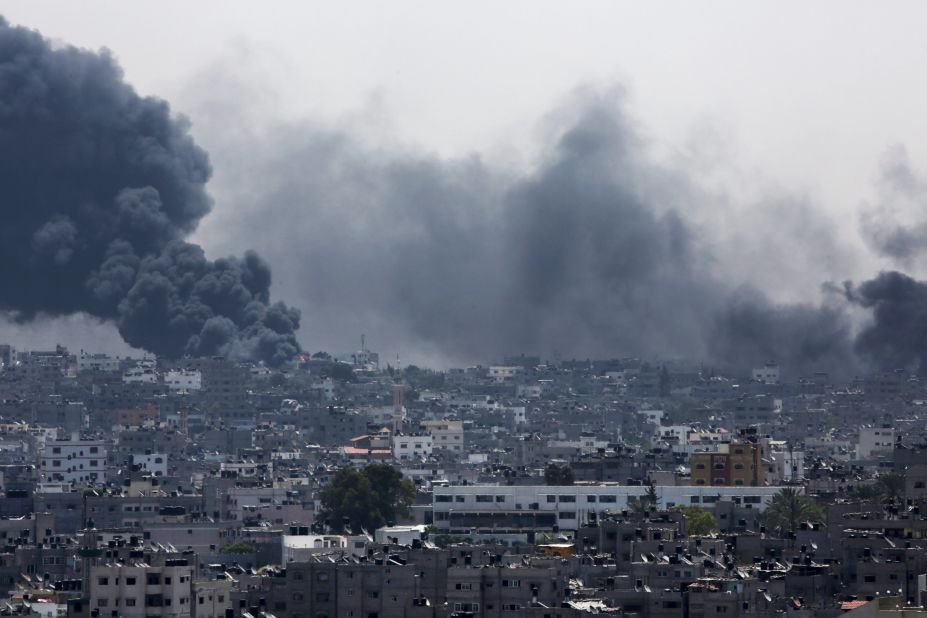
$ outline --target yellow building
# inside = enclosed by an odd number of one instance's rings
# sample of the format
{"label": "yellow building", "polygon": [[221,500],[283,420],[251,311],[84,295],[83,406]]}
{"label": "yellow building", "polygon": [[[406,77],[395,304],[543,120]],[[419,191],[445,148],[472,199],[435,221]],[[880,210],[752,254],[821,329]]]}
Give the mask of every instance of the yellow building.
{"label": "yellow building", "polygon": [[762,464],[762,449],[759,444],[750,442],[738,442],[721,446],[718,452],[693,453],[690,460],[691,470],[691,481],[693,485],[736,486],[762,486],[766,484],[765,470]]}

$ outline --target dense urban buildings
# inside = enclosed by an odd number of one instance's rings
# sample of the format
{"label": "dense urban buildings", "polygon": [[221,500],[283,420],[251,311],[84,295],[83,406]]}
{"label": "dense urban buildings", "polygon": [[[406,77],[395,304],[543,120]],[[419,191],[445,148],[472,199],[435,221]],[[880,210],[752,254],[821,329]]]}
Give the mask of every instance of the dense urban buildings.
{"label": "dense urban buildings", "polygon": [[549,362],[538,357],[514,356],[494,364],[441,371],[380,365],[370,350],[339,358],[319,351],[278,368],[226,358],[120,358],[59,348],[43,352],[5,349],[9,359],[0,372],[0,492],[0,576],[8,613],[48,616],[229,618],[570,617],[601,613],[624,617],[920,615],[927,593],[927,382],[904,370],[836,382],[824,375],[801,376],[773,363],[724,375],[693,364],[621,359]]}

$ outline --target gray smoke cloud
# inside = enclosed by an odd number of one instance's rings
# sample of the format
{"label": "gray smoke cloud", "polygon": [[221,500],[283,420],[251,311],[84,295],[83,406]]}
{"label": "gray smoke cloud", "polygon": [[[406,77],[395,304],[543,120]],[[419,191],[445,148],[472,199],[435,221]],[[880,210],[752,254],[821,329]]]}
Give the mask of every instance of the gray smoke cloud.
{"label": "gray smoke cloud", "polygon": [[185,120],[174,117],[165,101],[138,95],[124,80],[121,70],[108,52],[94,53],[72,47],[54,47],[36,31],[10,26],[0,18],[0,153],[0,211],[4,220],[0,232],[0,308],[23,323],[41,316],[65,316],[83,313],[115,323],[125,342],[161,355],[222,354],[261,359],[278,365],[300,350],[294,334],[299,325],[299,311],[279,303],[270,304],[270,267],[256,253],[210,261],[199,246],[184,241],[213,206],[204,186],[212,173],[207,154],[192,141]]}
{"label": "gray smoke cloud", "polygon": [[[794,375],[819,370],[851,374],[857,370],[848,318],[837,295],[828,295],[818,304],[776,304],[757,286],[724,277],[717,253],[692,211],[711,207],[712,196],[704,194],[685,172],[654,163],[645,155],[646,143],[624,111],[620,96],[585,91],[558,113],[538,164],[530,170],[514,170],[474,157],[451,160],[396,147],[378,148],[365,145],[350,130],[312,126],[288,126],[237,142],[227,152],[248,152],[247,171],[235,157],[218,150],[226,194],[248,196],[229,210],[238,224],[214,227],[230,246],[248,239],[277,266],[278,284],[306,313],[306,338],[315,347],[332,344],[331,332],[344,339],[365,331],[374,340],[457,362],[483,361],[517,351],[574,356],[630,356],[701,359],[720,367],[742,368],[775,359]],[[772,268],[778,255],[768,255]]]}
{"label": "gray smoke cloud", "polygon": [[881,159],[877,184],[877,199],[875,204],[868,204],[861,215],[860,228],[863,237],[874,251],[903,265],[908,265],[927,248],[927,218],[924,213],[927,209],[927,181],[913,169],[906,148],[897,144],[885,153]]}

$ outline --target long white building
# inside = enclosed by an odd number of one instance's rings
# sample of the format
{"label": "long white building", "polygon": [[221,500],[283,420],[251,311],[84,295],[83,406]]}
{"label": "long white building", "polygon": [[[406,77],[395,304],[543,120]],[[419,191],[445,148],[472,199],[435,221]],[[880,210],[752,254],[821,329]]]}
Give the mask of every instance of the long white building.
{"label": "long white building", "polygon": [[[557,526],[563,530],[574,530],[589,521],[591,512],[597,515],[628,509],[629,501],[644,496],[649,488],[645,486],[621,486],[612,484],[565,486],[501,486],[475,485],[435,487],[433,504],[434,526],[442,530],[477,528],[550,528]],[[782,487],[708,486],[655,486],[659,508],[669,509],[678,506],[699,506],[707,508],[722,500],[728,500],[762,512]]]}

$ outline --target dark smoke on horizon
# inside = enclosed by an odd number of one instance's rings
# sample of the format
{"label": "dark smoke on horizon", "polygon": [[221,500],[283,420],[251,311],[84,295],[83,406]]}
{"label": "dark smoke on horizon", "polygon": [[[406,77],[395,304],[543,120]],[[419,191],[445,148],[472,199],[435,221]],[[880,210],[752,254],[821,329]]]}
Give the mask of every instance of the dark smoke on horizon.
{"label": "dark smoke on horizon", "polygon": [[207,154],[194,143],[184,120],[172,117],[166,101],[139,96],[124,80],[119,66],[107,52],[95,53],[71,47],[55,48],[37,32],[7,24],[0,18],[0,214],[0,270],[5,284],[0,292],[0,308],[19,320],[84,313],[115,323],[122,337],[131,345],[170,357],[219,354],[264,360],[276,366],[299,351],[295,335],[301,317],[296,309],[270,302],[271,273],[267,264],[256,253],[210,261],[199,246],[184,241],[213,206],[204,186],[212,173]]}
{"label": "dark smoke on horizon", "polygon": [[[795,376],[821,370],[848,377],[866,368],[918,368],[927,375],[927,283],[890,271],[813,303],[773,303],[769,286],[724,273],[727,262],[749,260],[751,250],[776,267],[776,239],[797,238],[802,249],[836,256],[826,223],[804,205],[772,200],[768,223],[752,221],[740,251],[722,253],[693,215],[699,208],[714,215],[716,206],[684,172],[655,164],[645,156],[644,140],[613,97],[584,92],[560,119],[537,168],[515,172],[473,158],[459,160],[366,146],[348,131],[287,125],[263,139],[244,132],[222,162],[233,196],[244,195],[250,202],[224,206],[235,222],[225,227],[231,247],[254,246],[275,265],[276,286],[308,313],[314,332],[388,332],[396,339],[459,359],[483,360],[520,350],[567,356],[629,356],[700,359],[719,368],[741,369],[774,359]],[[299,352],[300,310],[270,300],[271,268],[255,252],[210,261],[201,247],[185,241],[213,206],[205,186],[212,173],[209,159],[164,101],[136,94],[109,53],[54,47],[37,32],[10,26],[0,19],[0,214],[1,310],[23,323],[40,316],[86,314],[114,323],[127,343],[166,356],[220,354],[281,364]],[[920,203],[927,191],[901,152],[885,159],[882,202],[862,220],[864,237],[878,252],[903,262],[918,257],[927,223],[904,224],[893,215],[896,201]],[[848,311],[855,305],[871,317],[857,336]],[[783,264],[814,264],[819,254],[784,255]]]}
{"label": "dark smoke on horizon", "polygon": [[[651,163],[642,153],[641,139],[612,96],[583,95],[545,148],[540,166],[526,173],[512,173],[475,158],[448,161],[435,156],[366,147],[349,132],[316,127],[285,127],[264,139],[235,144],[221,163],[231,182],[231,192],[250,196],[231,210],[242,225],[224,227],[232,246],[248,238],[277,266],[278,283],[304,310],[315,328],[359,332],[391,333],[399,345],[440,351],[458,362],[476,362],[520,350],[573,357],[633,356],[703,360],[720,369],[742,370],[774,359],[795,376],[821,370],[850,377],[859,369],[844,297],[832,293],[820,304],[775,304],[760,287],[732,282],[719,272],[717,259],[689,215],[705,199],[686,175]],[[236,170],[235,151],[249,151],[248,168],[261,183]],[[325,264],[305,272],[297,264]]]}

